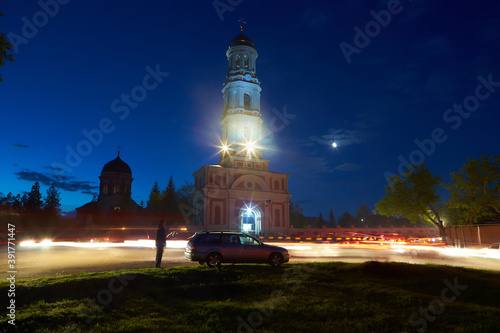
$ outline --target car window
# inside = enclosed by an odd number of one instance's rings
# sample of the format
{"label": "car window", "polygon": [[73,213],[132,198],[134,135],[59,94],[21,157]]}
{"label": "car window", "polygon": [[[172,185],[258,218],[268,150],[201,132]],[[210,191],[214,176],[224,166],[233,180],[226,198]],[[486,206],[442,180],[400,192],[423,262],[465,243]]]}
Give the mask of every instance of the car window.
{"label": "car window", "polygon": [[204,243],[219,243],[220,241],[220,234],[207,234],[207,235],[204,240]]}
{"label": "car window", "polygon": [[195,234],[191,239],[192,244],[193,243],[197,243],[199,240],[203,235],[204,234],[199,233]]}
{"label": "car window", "polygon": [[247,236],[239,236],[241,244],[246,245],[259,245],[260,243],[256,240],[251,237]]}
{"label": "car window", "polygon": [[226,234],[222,234],[221,239],[221,243],[228,244],[239,244],[239,237],[236,235]]}

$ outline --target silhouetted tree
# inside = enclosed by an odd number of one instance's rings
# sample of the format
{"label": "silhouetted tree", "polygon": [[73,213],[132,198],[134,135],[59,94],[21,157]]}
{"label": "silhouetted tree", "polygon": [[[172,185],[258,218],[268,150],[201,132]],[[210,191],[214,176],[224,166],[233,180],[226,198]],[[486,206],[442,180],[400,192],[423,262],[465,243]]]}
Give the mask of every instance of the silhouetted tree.
{"label": "silhouetted tree", "polygon": [[166,188],[163,192],[161,196],[162,206],[163,210],[169,212],[178,212],[179,210],[177,202],[177,196],[174,182],[172,177],[171,175],[168,184]]}
{"label": "silhouetted tree", "polygon": [[61,207],[60,198],[60,192],[56,189],[54,184],[52,185],[51,185],[47,191],[43,206],[45,214],[50,218],[56,218],[60,217],[61,212],[60,205]]}
{"label": "silhouetted tree", "polygon": [[307,226],[307,220],[303,214],[303,207],[302,209],[298,203],[296,203],[290,202],[289,208],[290,224],[292,226],[295,228],[306,228]]}
{"label": "silhouetted tree", "polygon": [[[13,45],[7,41],[6,35],[4,33],[0,33],[0,66],[1,68],[4,64],[5,60],[9,61],[14,62],[13,54],[9,54],[9,51],[12,51],[13,47]],[[4,15],[1,11],[0,13],[0,17],[4,16]],[[0,76],[0,82],[3,81],[1,75]]]}
{"label": "silhouetted tree", "polygon": [[320,212],[318,219],[317,218],[313,224],[313,227],[316,228],[321,228],[326,225],[326,221],[323,218],[321,213]]}
{"label": "silhouetted tree", "polygon": [[193,203],[195,193],[195,189],[194,184],[186,181],[182,187],[177,191],[176,195],[178,208],[180,212],[183,216],[186,222],[190,222],[193,217],[194,208]]}
{"label": "silhouetted tree", "polygon": [[358,209],[356,210],[355,221],[356,219],[355,226],[357,227],[371,226],[370,227],[374,226],[373,222],[373,214],[366,203],[362,203]]}
{"label": "silhouetted tree", "polygon": [[38,182],[36,182],[27,196],[26,206],[25,207],[25,211],[28,213],[37,213],[41,212],[43,207],[43,203],[42,196],[40,192],[40,186]]}
{"label": "silhouetted tree", "polygon": [[331,209],[329,214],[328,227],[331,227],[332,228],[336,226],[336,223],[334,215],[332,209]]}
{"label": "silhouetted tree", "polygon": [[343,215],[338,218],[338,224],[341,226],[339,227],[348,228],[355,224],[355,219],[351,214],[346,211]]}
{"label": "silhouetted tree", "polygon": [[161,205],[161,200],[160,189],[156,180],[155,182],[148,199],[146,209],[150,211],[160,211]]}
{"label": "silhouetted tree", "polygon": [[465,162],[460,171],[451,173],[452,179],[446,186],[450,193],[450,197],[446,204],[449,210],[447,214],[449,218],[455,219],[454,224],[469,224],[478,223],[500,218],[500,155],[482,155],[477,159],[470,159]]}

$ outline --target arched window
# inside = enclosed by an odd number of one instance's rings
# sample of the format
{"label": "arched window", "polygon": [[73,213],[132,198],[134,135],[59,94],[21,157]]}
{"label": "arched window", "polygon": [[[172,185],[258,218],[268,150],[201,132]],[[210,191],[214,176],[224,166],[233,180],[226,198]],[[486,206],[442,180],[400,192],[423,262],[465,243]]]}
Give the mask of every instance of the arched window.
{"label": "arched window", "polygon": [[245,93],[244,96],[244,108],[248,110],[251,108],[251,102],[250,95],[247,93]]}
{"label": "arched window", "polygon": [[241,66],[241,57],[238,55],[236,55],[236,67],[238,70]]}
{"label": "arched window", "polygon": [[249,65],[249,60],[247,55],[245,55],[244,58],[244,68],[248,69]]}
{"label": "arched window", "polygon": [[276,190],[280,190],[279,185],[279,181],[276,180],[274,183],[274,189]]}
{"label": "arched window", "polygon": [[114,185],[113,190],[113,194],[118,194],[120,189],[119,185]]}
{"label": "arched window", "polygon": [[104,195],[108,194],[108,186],[107,185],[103,185],[103,191],[102,189],[103,194],[106,194]]}

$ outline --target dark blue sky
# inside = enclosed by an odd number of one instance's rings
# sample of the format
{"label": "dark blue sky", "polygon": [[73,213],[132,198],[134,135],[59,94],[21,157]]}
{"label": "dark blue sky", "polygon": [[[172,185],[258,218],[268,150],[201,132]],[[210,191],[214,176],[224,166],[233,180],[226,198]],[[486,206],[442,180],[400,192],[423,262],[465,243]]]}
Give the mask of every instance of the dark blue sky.
{"label": "dark blue sky", "polygon": [[[258,51],[257,74],[261,82],[261,112],[271,134],[264,157],[270,160],[269,170],[290,174],[289,185],[292,201],[300,203],[306,215],[352,212],[363,202],[372,208],[384,193],[386,172],[397,173],[402,160],[424,161],[431,170],[448,180],[450,172],[457,171],[468,158],[499,153],[500,55],[500,5],[493,1],[331,1],[112,1],[3,1],[0,31],[8,35],[16,46],[15,63],[8,63],[0,69],[4,82],[0,83],[1,110],[0,145],[0,192],[17,194],[30,190],[35,181],[41,182],[43,195],[51,183],[56,181],[61,191],[63,211],[69,211],[89,201],[98,190],[100,172],[104,164],[116,157],[116,146],[121,145],[121,158],[131,166],[134,179],[132,191],[135,201],[146,200],[156,180],[163,189],[172,175],[177,187],[193,181],[192,173],[204,165],[218,163],[217,147],[222,113],[222,87],[227,71],[226,51],[230,42],[239,32],[238,19],[242,17],[248,22],[244,31],[254,42]],[[335,149],[330,145],[334,140],[339,146]]]}

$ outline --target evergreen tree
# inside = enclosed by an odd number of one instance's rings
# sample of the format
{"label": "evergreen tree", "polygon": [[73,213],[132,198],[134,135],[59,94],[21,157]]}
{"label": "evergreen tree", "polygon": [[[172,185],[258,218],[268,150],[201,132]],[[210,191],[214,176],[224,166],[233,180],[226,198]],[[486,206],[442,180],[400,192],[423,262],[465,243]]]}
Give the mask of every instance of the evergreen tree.
{"label": "evergreen tree", "polygon": [[161,201],[160,189],[156,180],[149,196],[149,198],[146,204],[146,209],[150,211],[160,211]]}
{"label": "evergreen tree", "polygon": [[326,225],[326,221],[323,218],[321,213],[320,212],[318,219],[316,219],[313,225],[314,228],[321,228]]}
{"label": "evergreen tree", "polygon": [[161,196],[162,206],[163,210],[169,212],[179,212],[177,200],[177,196],[174,182],[172,177],[171,175],[167,186],[163,192]]}
{"label": "evergreen tree", "polygon": [[331,208],[329,216],[328,227],[331,227],[332,228],[336,226],[335,218],[333,212]]}
{"label": "evergreen tree", "polygon": [[40,186],[38,182],[36,182],[32,187],[32,188],[29,194],[28,194],[26,203],[25,210],[28,213],[37,213],[41,212],[43,207],[43,203],[42,196],[40,192]]}
{"label": "evergreen tree", "polygon": [[61,207],[60,198],[60,192],[56,189],[54,184],[52,184],[47,191],[47,193],[44,202],[44,211],[48,217],[52,217],[50,218],[56,217],[56,218],[60,217],[61,212],[60,205]]}

